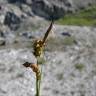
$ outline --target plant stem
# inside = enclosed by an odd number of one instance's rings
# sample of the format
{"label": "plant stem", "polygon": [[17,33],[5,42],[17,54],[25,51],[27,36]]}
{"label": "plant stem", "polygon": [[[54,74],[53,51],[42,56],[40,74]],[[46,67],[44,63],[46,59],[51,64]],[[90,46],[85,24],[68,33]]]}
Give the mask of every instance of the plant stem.
{"label": "plant stem", "polygon": [[[40,96],[40,92],[41,80],[42,68],[39,68],[40,72],[39,75],[37,72],[36,77],[36,96]],[[39,63],[37,58],[37,63],[39,67]]]}
{"label": "plant stem", "polygon": [[39,95],[40,93],[41,86],[42,74],[42,65],[40,71],[40,75],[39,86]]}
{"label": "plant stem", "polygon": [[39,96],[40,95],[39,90],[39,81],[37,75],[36,78],[36,96]]}
{"label": "plant stem", "polygon": [[36,78],[36,96],[40,96],[40,92],[41,82],[41,78],[42,70],[40,70],[40,78],[39,80],[37,75]]}

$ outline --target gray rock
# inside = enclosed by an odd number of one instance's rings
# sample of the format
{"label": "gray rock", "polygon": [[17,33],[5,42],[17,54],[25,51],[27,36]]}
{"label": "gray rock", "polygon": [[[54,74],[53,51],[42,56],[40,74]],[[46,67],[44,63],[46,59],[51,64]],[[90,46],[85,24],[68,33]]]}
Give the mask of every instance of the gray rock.
{"label": "gray rock", "polygon": [[6,42],[4,38],[0,38],[0,46],[4,46]]}
{"label": "gray rock", "polygon": [[[10,3],[9,4],[10,7],[7,6],[9,12],[11,8],[12,10],[16,9],[11,7],[14,7],[10,5],[14,4],[14,6],[18,7],[18,12],[16,12],[18,15],[20,10],[22,12],[22,16],[26,15],[30,16],[28,18],[31,16],[34,16],[34,14],[48,19],[53,19],[51,18],[56,19],[57,19],[65,15],[66,12],[72,12],[70,13],[75,12],[78,10],[80,10],[86,8],[91,5],[96,4],[96,0],[85,0],[83,3],[83,0],[6,0]],[[0,2],[2,5],[3,1],[1,0]],[[7,1],[6,3],[3,3],[7,5]],[[21,17],[20,19],[22,19]],[[14,13],[15,15],[15,12]]]}
{"label": "gray rock", "polygon": [[26,0],[8,0],[9,3],[25,3]]}
{"label": "gray rock", "polygon": [[13,44],[15,40],[15,36],[16,38],[15,34],[14,34],[10,32],[6,32],[5,35],[6,44]]}
{"label": "gray rock", "polygon": [[0,30],[0,37],[4,37],[4,33]]}
{"label": "gray rock", "polygon": [[76,11],[77,10],[83,9],[93,4],[96,4],[96,0],[90,0],[92,1],[88,0],[85,0],[83,3],[83,0],[33,0],[32,5],[32,9],[34,13],[40,16],[44,17],[48,19],[52,19],[52,18],[56,19],[61,17],[64,16],[65,12],[71,12],[71,13]]}
{"label": "gray rock", "polygon": [[0,16],[0,24],[4,24],[5,16],[6,15],[2,14]]}
{"label": "gray rock", "polygon": [[32,35],[32,32],[24,32],[19,34],[21,35],[19,36],[22,36],[26,38],[29,38],[30,39],[35,37]]}
{"label": "gray rock", "polygon": [[[48,1],[42,0],[34,1],[36,0],[34,0],[32,4],[32,9],[34,13],[40,16],[42,16],[48,19],[48,18],[51,19],[53,18],[56,19],[59,17],[64,15],[66,9],[64,9],[65,5],[64,7],[61,1],[60,3],[59,0],[57,5],[56,1],[52,2],[53,1],[50,1],[46,0]],[[60,4],[60,5],[59,6],[59,4]]]}
{"label": "gray rock", "polygon": [[29,6],[26,4],[22,4],[20,8],[21,9],[23,13],[27,14],[28,16],[32,16],[33,17],[34,16],[30,6]]}
{"label": "gray rock", "polygon": [[0,5],[8,3],[8,1],[6,0],[0,0]]}
{"label": "gray rock", "polygon": [[11,12],[7,12],[5,17],[4,24],[9,26],[12,30],[16,30],[19,26],[20,22],[21,22],[19,17],[17,16],[15,16],[17,15]]}
{"label": "gray rock", "polygon": [[26,4],[31,5],[32,4],[32,0],[26,0]]}

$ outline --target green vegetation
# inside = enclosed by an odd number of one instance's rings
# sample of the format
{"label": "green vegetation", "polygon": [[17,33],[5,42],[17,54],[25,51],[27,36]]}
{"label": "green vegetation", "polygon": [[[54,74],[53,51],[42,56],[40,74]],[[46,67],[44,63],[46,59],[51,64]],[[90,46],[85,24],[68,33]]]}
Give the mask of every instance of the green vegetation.
{"label": "green vegetation", "polygon": [[85,67],[84,64],[78,63],[79,64],[75,64],[75,68],[80,71],[82,71],[84,68]]}
{"label": "green vegetation", "polygon": [[[70,37],[67,36],[63,38],[58,37],[54,38],[51,38],[47,40],[46,49],[44,50],[49,51],[62,51],[60,50],[64,51],[64,46],[71,46],[75,44],[76,42],[76,38],[74,36],[70,36]],[[58,62],[58,64],[59,64],[59,63]]]}
{"label": "green vegetation", "polygon": [[75,41],[75,38],[73,37],[65,37],[64,40],[64,45],[73,45]]}
{"label": "green vegetation", "polygon": [[59,73],[56,75],[58,80],[62,80],[63,78],[63,73]]}
{"label": "green vegetation", "polygon": [[62,18],[57,21],[57,23],[65,25],[77,25],[84,26],[82,25],[91,26],[95,26],[96,24],[96,6],[91,6],[86,9],[82,9],[82,10],[77,12],[73,14],[67,14]]}
{"label": "green vegetation", "polygon": [[46,60],[42,57],[38,57],[38,62],[41,66],[41,64],[45,64],[46,62]]}

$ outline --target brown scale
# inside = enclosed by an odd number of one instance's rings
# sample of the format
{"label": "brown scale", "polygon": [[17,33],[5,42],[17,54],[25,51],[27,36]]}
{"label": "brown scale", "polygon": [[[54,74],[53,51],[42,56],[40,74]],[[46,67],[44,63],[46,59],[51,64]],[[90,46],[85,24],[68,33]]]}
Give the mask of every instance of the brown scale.
{"label": "brown scale", "polygon": [[38,73],[39,72],[39,68],[38,68],[37,64],[29,63],[30,62],[26,62],[23,64],[25,67],[29,67],[34,71],[32,72]]}

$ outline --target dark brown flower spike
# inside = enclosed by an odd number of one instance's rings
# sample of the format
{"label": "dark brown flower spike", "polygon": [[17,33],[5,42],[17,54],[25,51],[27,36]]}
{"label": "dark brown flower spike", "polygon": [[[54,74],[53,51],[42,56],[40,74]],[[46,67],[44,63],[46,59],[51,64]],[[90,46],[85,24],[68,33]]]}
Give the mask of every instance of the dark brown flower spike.
{"label": "dark brown flower spike", "polygon": [[52,21],[49,27],[46,32],[42,41],[42,44],[44,44],[48,36],[52,29],[54,21],[52,19]]}
{"label": "dark brown flower spike", "polygon": [[33,47],[34,51],[34,55],[37,57],[38,55],[40,57],[43,52],[44,46],[42,44],[42,40],[36,40]]}
{"label": "dark brown flower spike", "polygon": [[39,73],[39,69],[38,65],[33,63],[26,62],[23,64],[25,67],[29,67],[34,71],[32,72]]}
{"label": "dark brown flower spike", "polygon": [[45,44],[46,40],[48,36],[51,31],[53,25],[53,21],[52,21],[44,36],[45,37],[41,40],[36,40],[33,47],[34,51],[34,55],[37,57],[38,55],[40,57],[43,52],[43,51]]}

